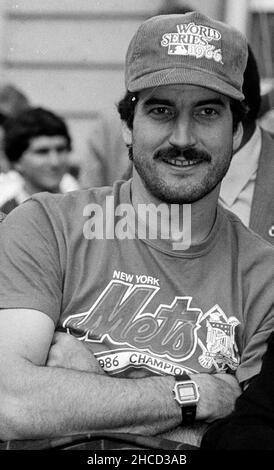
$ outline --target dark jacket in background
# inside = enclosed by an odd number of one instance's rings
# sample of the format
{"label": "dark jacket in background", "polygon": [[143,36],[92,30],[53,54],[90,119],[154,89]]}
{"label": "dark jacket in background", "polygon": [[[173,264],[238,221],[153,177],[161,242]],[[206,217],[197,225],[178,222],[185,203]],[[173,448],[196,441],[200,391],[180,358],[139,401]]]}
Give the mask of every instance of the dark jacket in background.
{"label": "dark jacket in background", "polygon": [[274,140],[272,135],[266,131],[262,130],[262,147],[259,160],[259,164],[251,209],[250,222],[250,228],[260,235],[265,239],[274,245]]}
{"label": "dark jacket in background", "polygon": [[255,377],[249,386],[236,401],[235,410],[230,416],[218,421],[210,427],[204,436],[201,445],[201,449],[216,450],[274,450],[274,331],[268,341],[268,348],[263,358],[262,368],[260,374]]}

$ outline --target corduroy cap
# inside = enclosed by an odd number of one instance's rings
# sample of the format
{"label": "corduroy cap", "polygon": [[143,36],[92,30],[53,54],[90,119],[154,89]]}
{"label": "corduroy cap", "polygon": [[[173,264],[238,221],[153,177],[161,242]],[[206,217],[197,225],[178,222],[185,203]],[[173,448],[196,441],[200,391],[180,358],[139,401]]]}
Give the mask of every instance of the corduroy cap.
{"label": "corduroy cap", "polygon": [[246,65],[248,52],[246,39],[238,30],[224,23],[212,19],[199,12],[195,11],[181,15],[164,15],[152,17],[141,25],[132,39],[128,49],[126,58],[125,79],[126,87],[129,91],[133,92],[152,87],[174,84],[190,84],[208,88],[238,100],[242,100],[244,96],[242,92],[243,76]]}

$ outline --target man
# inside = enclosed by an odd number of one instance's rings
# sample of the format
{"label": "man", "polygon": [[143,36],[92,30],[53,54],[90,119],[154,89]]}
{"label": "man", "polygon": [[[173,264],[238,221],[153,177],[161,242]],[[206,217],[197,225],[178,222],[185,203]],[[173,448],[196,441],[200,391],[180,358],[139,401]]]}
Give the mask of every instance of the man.
{"label": "man", "polygon": [[248,226],[272,244],[274,243],[274,208],[273,201],[274,197],[273,186],[274,162],[273,163],[274,145],[273,135],[261,128],[258,122],[258,117],[261,105],[260,86],[260,78],[256,60],[250,47],[248,49],[248,61],[244,76],[243,90],[245,97],[245,101],[248,106],[249,110],[243,121],[243,128],[244,132],[242,142],[240,147],[233,157],[232,162],[228,171],[223,180],[220,193],[220,202],[223,206],[236,214],[246,226]]}
{"label": "man", "polygon": [[[55,192],[64,192],[64,181],[68,174],[69,160],[69,153],[71,149],[71,138],[67,126],[63,119],[51,111],[41,108],[30,108],[20,113],[16,116],[7,120],[5,124],[4,147],[5,153],[12,169],[5,177],[2,182],[0,201],[0,208],[4,213],[8,213],[33,194],[44,191]],[[76,185],[71,189],[76,189]]]}
{"label": "man", "polygon": [[126,58],[126,87],[128,91],[119,108],[124,124],[124,137],[134,164],[133,179],[108,188],[75,192],[65,195],[36,195],[8,215],[1,227],[0,280],[0,366],[1,370],[0,437],[5,439],[45,437],[108,429],[150,435],[160,435],[198,445],[209,423],[230,413],[241,390],[259,371],[267,337],[274,325],[272,289],[274,252],[270,246],[241,224],[238,218],[217,206],[221,181],[242,138],[242,84],[247,55],[247,42],[239,31],[196,12],[183,15],[157,16],[143,23],[131,41]]}

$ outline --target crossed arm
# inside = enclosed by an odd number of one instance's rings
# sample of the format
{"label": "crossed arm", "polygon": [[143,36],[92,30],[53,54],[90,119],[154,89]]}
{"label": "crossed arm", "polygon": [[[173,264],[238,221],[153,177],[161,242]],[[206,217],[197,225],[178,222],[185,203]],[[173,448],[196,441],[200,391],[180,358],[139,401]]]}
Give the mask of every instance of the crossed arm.
{"label": "crossed arm", "polygon": [[[25,309],[0,310],[0,396],[0,440],[14,439],[39,438],[71,434],[93,430],[109,430],[153,435],[175,431],[181,423],[181,411],[173,397],[174,378],[172,376],[150,377],[138,379],[124,379],[110,377],[102,370],[96,359],[84,345],[76,339],[65,334],[54,334],[54,326],[52,320],[42,312]],[[230,375],[220,374],[213,375],[205,374],[195,374],[195,380],[199,387],[201,396],[197,410],[197,421],[209,422],[227,415],[233,410],[234,404],[241,391],[236,379]]]}

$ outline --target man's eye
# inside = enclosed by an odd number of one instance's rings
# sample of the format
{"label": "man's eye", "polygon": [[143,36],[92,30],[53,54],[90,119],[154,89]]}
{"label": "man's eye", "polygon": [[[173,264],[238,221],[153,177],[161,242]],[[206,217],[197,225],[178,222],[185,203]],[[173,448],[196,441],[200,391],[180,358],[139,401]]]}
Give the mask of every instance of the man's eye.
{"label": "man's eye", "polygon": [[34,150],[34,153],[38,155],[47,155],[49,153],[48,149],[46,149],[40,148],[42,149],[38,149]]}
{"label": "man's eye", "polygon": [[149,114],[157,118],[163,118],[172,117],[174,113],[173,112],[170,108],[163,106],[158,106],[149,110]]}
{"label": "man's eye", "polygon": [[218,115],[218,113],[216,109],[212,108],[205,108],[201,109],[198,113],[199,114],[202,116],[209,117],[214,117]]}

